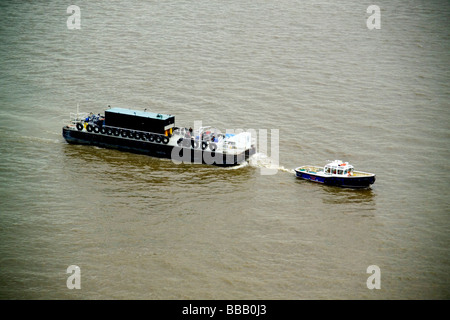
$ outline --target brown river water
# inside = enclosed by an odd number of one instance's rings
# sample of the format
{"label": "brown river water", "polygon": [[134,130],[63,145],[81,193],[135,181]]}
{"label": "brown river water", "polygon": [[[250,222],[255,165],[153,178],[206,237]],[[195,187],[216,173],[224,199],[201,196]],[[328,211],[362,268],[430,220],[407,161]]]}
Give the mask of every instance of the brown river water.
{"label": "brown river water", "polygon": [[[81,13],[79,29],[68,29],[67,1],[2,1],[0,8],[0,298],[7,299],[446,299],[450,298],[449,122],[450,6],[448,1],[270,1],[76,1]],[[176,125],[190,127],[198,120],[223,130],[253,129],[262,135],[266,131],[269,144],[243,165],[233,168],[174,163],[170,160],[89,146],[69,145],[62,139],[61,128],[78,106],[81,112],[102,113],[108,105],[176,115]],[[306,164],[322,166],[334,158],[350,162],[358,170],[376,173],[377,180],[371,188],[363,190],[342,189],[296,179],[293,168]],[[80,268],[81,289],[67,289],[67,268],[73,264]],[[367,8],[374,3],[380,7],[381,28],[369,30]],[[368,266],[379,266],[381,289],[368,289]]]}

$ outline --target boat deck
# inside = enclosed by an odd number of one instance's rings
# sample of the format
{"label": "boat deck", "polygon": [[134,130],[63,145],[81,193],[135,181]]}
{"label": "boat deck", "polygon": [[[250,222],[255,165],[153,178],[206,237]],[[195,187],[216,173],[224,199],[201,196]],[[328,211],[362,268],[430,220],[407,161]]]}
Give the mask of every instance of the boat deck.
{"label": "boat deck", "polygon": [[323,167],[314,166],[309,165],[303,166],[302,166],[297,169],[302,172],[316,174],[314,173],[322,172],[323,174]]}
{"label": "boat deck", "polygon": [[[323,175],[325,175],[323,167],[309,165],[305,165],[298,168],[297,169],[301,172],[309,173],[311,174],[315,174],[319,173]],[[352,177],[357,177],[370,176],[374,174],[358,171],[354,171]]]}

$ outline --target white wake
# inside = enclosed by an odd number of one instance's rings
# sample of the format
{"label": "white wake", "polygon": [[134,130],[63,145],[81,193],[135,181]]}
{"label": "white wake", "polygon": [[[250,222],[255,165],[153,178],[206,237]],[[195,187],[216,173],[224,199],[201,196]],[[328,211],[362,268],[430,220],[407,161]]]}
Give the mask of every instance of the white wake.
{"label": "white wake", "polygon": [[252,167],[259,168],[263,168],[273,170],[290,173],[294,173],[294,169],[288,169],[283,166],[280,166],[278,161],[271,158],[265,154],[263,153],[257,153],[253,155],[248,159],[248,164]]}

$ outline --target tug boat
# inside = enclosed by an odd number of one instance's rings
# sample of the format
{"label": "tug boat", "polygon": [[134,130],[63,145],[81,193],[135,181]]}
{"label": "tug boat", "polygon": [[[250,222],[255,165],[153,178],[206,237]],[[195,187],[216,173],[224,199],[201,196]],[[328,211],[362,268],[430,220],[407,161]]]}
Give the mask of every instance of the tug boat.
{"label": "tug boat", "polygon": [[104,115],[90,113],[81,115],[77,112],[76,116],[72,113],[70,122],[62,128],[62,135],[68,143],[77,144],[94,145],[100,147],[117,149],[162,158],[172,159],[176,163],[196,163],[223,166],[235,166],[247,161],[250,156],[254,154],[256,150],[249,132],[244,132],[237,134],[223,134],[211,127],[201,127],[195,130],[175,126],[175,116],[171,115],[121,108],[112,108],[105,110]]}
{"label": "tug boat", "polygon": [[329,185],[352,188],[366,188],[375,182],[375,174],[359,171],[355,171],[353,166],[346,162],[339,160],[334,160],[323,167],[308,165],[297,167],[295,170],[296,177],[312,181]]}

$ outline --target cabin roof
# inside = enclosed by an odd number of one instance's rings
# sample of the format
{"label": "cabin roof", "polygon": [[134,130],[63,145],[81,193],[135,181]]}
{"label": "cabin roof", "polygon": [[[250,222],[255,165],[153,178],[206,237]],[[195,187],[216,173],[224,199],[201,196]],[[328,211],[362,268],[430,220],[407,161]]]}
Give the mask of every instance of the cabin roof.
{"label": "cabin roof", "polygon": [[354,167],[347,162],[344,162],[340,160],[334,160],[326,165],[326,167],[339,167],[343,168],[345,167],[352,168]]}
{"label": "cabin roof", "polygon": [[146,111],[135,110],[122,108],[112,108],[107,110],[106,109],[105,113],[108,112],[119,114],[136,116],[141,117],[156,119],[162,120],[166,120],[174,116],[170,115],[164,114],[150,112]]}

